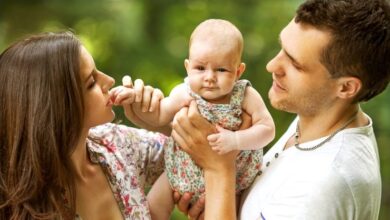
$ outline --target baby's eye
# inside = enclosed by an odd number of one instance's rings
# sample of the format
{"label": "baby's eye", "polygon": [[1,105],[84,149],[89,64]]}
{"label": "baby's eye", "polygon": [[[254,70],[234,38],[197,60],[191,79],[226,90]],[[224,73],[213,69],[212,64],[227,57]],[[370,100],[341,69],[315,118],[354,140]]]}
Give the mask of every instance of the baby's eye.
{"label": "baby's eye", "polygon": [[205,69],[205,67],[203,66],[196,66],[195,68],[200,71],[204,71]]}
{"label": "baby's eye", "polygon": [[220,72],[226,72],[228,70],[224,68],[217,68],[217,71]]}

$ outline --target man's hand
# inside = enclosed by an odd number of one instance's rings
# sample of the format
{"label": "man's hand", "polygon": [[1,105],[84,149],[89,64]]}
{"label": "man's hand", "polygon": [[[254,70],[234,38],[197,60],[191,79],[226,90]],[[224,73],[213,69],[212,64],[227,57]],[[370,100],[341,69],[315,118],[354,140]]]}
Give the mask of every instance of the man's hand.
{"label": "man's hand", "polygon": [[178,209],[185,214],[186,214],[189,219],[194,220],[203,220],[204,218],[205,199],[203,195],[192,205],[190,205],[190,201],[192,197],[193,196],[189,193],[185,193],[182,195],[179,193],[175,191],[173,196]]}
{"label": "man's hand", "polygon": [[[234,150],[223,155],[218,154],[212,150],[206,136],[216,132],[216,128],[200,115],[197,108],[196,102],[192,101],[189,107],[182,108],[175,116],[172,126],[172,136],[184,151],[188,153],[197,165],[203,168],[205,180],[206,197],[205,210],[205,218],[214,219],[235,219],[236,214],[235,195],[235,189],[236,159],[238,151]],[[187,200],[183,199],[178,206],[180,210],[184,210],[191,217],[198,217],[200,214],[196,206],[193,213],[188,208]]]}

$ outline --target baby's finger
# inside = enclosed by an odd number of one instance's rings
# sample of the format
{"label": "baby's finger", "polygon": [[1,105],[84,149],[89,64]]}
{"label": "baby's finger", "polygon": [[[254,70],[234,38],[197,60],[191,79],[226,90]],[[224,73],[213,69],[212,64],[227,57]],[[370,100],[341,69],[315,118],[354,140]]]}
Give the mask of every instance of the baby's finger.
{"label": "baby's finger", "polygon": [[127,88],[122,90],[116,95],[114,104],[117,105],[132,104],[134,102],[135,98],[134,90],[132,89]]}
{"label": "baby's finger", "polygon": [[226,154],[226,151],[220,150],[221,151],[217,151],[218,156],[219,155],[223,155]]}
{"label": "baby's finger", "polygon": [[122,85],[128,88],[132,88],[133,86],[132,81],[130,76],[126,75],[122,78]]}
{"label": "baby's finger", "polygon": [[129,94],[131,95],[125,96],[123,97],[118,104],[123,105],[129,105],[133,104],[135,100],[135,96],[134,93]]}
{"label": "baby's finger", "polygon": [[207,136],[207,140],[210,142],[214,142],[217,141],[218,137],[218,135],[216,134],[211,134]]}
{"label": "baby's finger", "polygon": [[112,96],[116,96],[125,88],[122,86],[117,86],[119,87],[112,88],[109,92],[110,95]]}
{"label": "baby's finger", "polygon": [[217,151],[218,153],[219,149],[219,146],[217,145],[212,145],[214,146],[210,145],[213,151]]}
{"label": "baby's finger", "polygon": [[115,103],[116,98],[119,93],[123,90],[123,86],[119,86],[117,87],[116,87],[110,90],[109,93],[110,100],[114,103]]}
{"label": "baby's finger", "polygon": [[227,129],[225,129],[219,125],[217,124],[216,123],[216,127],[218,131],[218,132],[222,132],[226,130]]}
{"label": "baby's finger", "polygon": [[144,82],[140,79],[136,79],[134,82],[135,98],[135,102],[141,102],[142,100],[143,93],[144,87]]}
{"label": "baby's finger", "polygon": [[153,112],[154,110],[159,108],[159,106],[160,100],[164,98],[164,96],[161,90],[159,89],[154,89],[153,92],[150,105],[149,110],[149,112]]}
{"label": "baby's finger", "polygon": [[220,149],[215,151],[218,155],[222,155],[225,154],[223,150]]}

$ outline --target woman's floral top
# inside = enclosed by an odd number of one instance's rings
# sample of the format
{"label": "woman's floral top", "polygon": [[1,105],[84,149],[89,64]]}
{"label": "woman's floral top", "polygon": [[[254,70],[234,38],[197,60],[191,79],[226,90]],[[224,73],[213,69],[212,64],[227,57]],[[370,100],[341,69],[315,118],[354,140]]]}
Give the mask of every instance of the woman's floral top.
{"label": "woman's floral top", "polygon": [[151,219],[144,191],[145,186],[151,185],[161,174],[164,170],[163,149],[167,142],[168,138],[164,135],[130,127],[108,123],[91,129],[87,143],[90,158],[92,162],[100,164],[109,181],[112,191],[125,219]]}
{"label": "woman's floral top", "polygon": [[[197,166],[195,164],[188,154],[181,150],[180,146],[176,143],[171,141],[165,151],[165,163],[167,175],[172,188],[180,193],[189,192],[193,192],[192,202],[197,201],[200,195],[204,193],[205,189],[203,175],[203,171]],[[246,87],[250,85],[249,80],[239,80],[235,85],[232,92],[230,103],[226,104],[214,104],[208,102],[190,89],[187,81],[185,80],[190,95],[196,100],[200,114],[214,124],[217,124],[229,130],[238,130],[242,122],[241,117],[242,110],[241,105],[243,100]],[[244,189],[250,186],[260,170],[262,161],[263,151],[261,150],[242,150],[237,157],[236,168],[237,166],[236,191],[240,192]]]}

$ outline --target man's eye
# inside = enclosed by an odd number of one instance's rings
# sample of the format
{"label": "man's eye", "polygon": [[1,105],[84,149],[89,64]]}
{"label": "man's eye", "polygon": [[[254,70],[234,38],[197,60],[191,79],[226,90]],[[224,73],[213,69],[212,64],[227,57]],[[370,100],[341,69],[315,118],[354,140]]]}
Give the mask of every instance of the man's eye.
{"label": "man's eye", "polygon": [[299,71],[303,70],[302,69],[302,67],[298,65],[294,64],[292,65]]}

